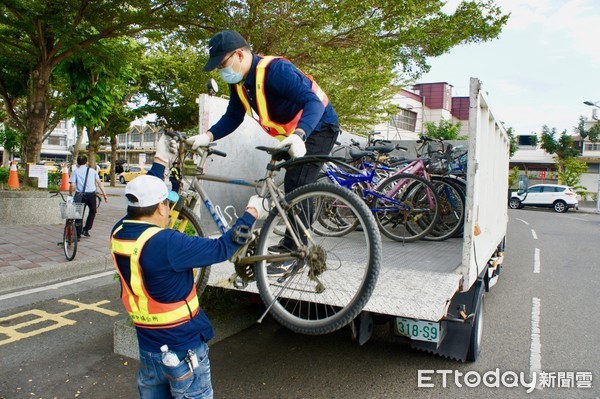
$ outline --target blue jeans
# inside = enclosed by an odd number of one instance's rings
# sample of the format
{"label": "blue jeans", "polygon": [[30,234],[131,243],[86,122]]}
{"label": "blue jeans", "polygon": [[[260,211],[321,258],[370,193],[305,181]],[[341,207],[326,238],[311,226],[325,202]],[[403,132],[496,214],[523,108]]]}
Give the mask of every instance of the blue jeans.
{"label": "blue jeans", "polygon": [[140,366],[138,374],[138,391],[141,399],[190,398],[202,398],[213,399],[213,392],[211,382],[210,365],[208,354],[209,349],[207,343],[202,343],[198,348],[190,348],[197,354],[199,365],[192,371],[186,361],[187,351],[174,351],[181,361],[176,367],[163,366],[160,353],[149,352],[140,350]]}

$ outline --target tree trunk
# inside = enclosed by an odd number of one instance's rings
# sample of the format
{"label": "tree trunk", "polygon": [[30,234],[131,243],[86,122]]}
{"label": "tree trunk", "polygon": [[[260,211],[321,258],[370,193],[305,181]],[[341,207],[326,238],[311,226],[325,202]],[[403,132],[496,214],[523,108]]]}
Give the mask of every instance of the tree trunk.
{"label": "tree trunk", "polygon": [[114,134],[110,137],[111,151],[111,157],[110,180],[110,187],[115,187],[116,185],[116,176],[115,169],[116,171],[117,149],[117,138]]}
{"label": "tree trunk", "polygon": [[88,151],[89,157],[88,159],[90,167],[95,168],[96,164],[96,155],[98,150],[100,146],[100,139],[103,134],[102,130],[95,131],[92,127],[87,127],[88,139]]}
{"label": "tree trunk", "polygon": [[78,125],[76,128],[77,130],[77,135],[73,150],[73,155],[72,164],[76,164],[77,158],[79,155],[79,150],[83,141],[84,128],[83,127]]}
{"label": "tree trunk", "polygon": [[41,62],[33,71],[31,75],[31,83],[32,89],[31,104],[28,113],[27,124],[25,156],[25,161],[31,163],[39,162],[42,145],[43,136],[47,128],[48,108],[48,84],[51,72],[51,66]]}

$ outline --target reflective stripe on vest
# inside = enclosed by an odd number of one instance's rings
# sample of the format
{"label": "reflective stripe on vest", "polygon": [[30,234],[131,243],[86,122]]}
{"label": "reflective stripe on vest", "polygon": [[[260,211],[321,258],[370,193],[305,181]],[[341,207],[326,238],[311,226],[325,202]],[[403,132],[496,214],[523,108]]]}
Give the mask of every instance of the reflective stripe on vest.
{"label": "reflective stripe on vest", "polygon": [[[286,123],[279,123],[272,120],[269,117],[265,91],[264,92],[265,84],[266,69],[270,62],[281,57],[265,56],[258,63],[256,69],[256,100],[258,111],[258,122],[269,135],[281,140],[293,133],[304,111],[300,110],[290,122]],[[248,96],[243,87],[243,83],[239,83],[235,85],[237,93],[246,111],[250,117],[254,118]],[[323,103],[325,108],[328,104],[328,97],[320,88],[314,80],[312,76],[305,74],[301,71],[312,83],[311,89]]]}
{"label": "reflective stripe on vest", "polygon": [[[194,284],[185,300],[169,303],[162,303],[152,299],[145,286],[139,260],[143,248],[148,240],[162,229],[158,227],[149,227],[135,240],[126,240],[115,238],[116,233],[121,230],[122,225],[115,230],[111,239],[111,251],[114,263],[121,280],[122,289],[121,300],[129,315],[136,326],[146,328],[166,328],[175,327],[190,321],[199,311],[199,302]],[[130,269],[130,286],[126,282],[117,265],[116,254],[130,259],[129,265]]]}

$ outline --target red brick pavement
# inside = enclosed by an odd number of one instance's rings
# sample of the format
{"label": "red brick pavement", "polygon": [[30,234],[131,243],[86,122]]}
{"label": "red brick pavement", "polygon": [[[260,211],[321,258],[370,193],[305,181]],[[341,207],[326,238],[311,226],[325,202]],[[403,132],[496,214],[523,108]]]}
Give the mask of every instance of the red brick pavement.
{"label": "red brick pavement", "polygon": [[[16,225],[0,225],[0,275],[16,271],[47,267],[59,263],[67,263],[62,248],[57,244],[62,238],[64,224],[55,224],[51,225],[32,225],[28,226]],[[99,257],[104,257],[109,254],[109,235],[114,223],[124,215],[124,207],[109,203],[101,205],[96,216],[93,227],[90,231],[91,237],[82,237],[78,244],[75,260]]]}

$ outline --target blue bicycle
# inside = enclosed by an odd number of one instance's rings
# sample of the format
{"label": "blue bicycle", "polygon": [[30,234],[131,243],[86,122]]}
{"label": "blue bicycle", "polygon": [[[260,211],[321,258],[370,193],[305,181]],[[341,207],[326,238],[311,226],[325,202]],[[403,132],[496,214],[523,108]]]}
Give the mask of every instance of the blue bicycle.
{"label": "blue bicycle", "polygon": [[[362,197],[373,213],[379,228],[384,235],[396,241],[409,242],[418,240],[428,235],[436,225],[439,219],[439,206],[440,200],[435,188],[430,182],[419,176],[408,173],[396,173],[396,169],[383,165],[381,161],[381,155],[395,150],[393,146],[376,146],[367,147],[365,151],[350,149],[349,154],[353,160],[358,160],[360,168],[328,162],[319,181],[327,181],[355,192]],[[337,230],[323,233],[338,236],[346,234],[354,230],[357,226],[345,217],[346,225],[337,224]],[[343,216],[343,210],[339,210],[341,220]]]}

